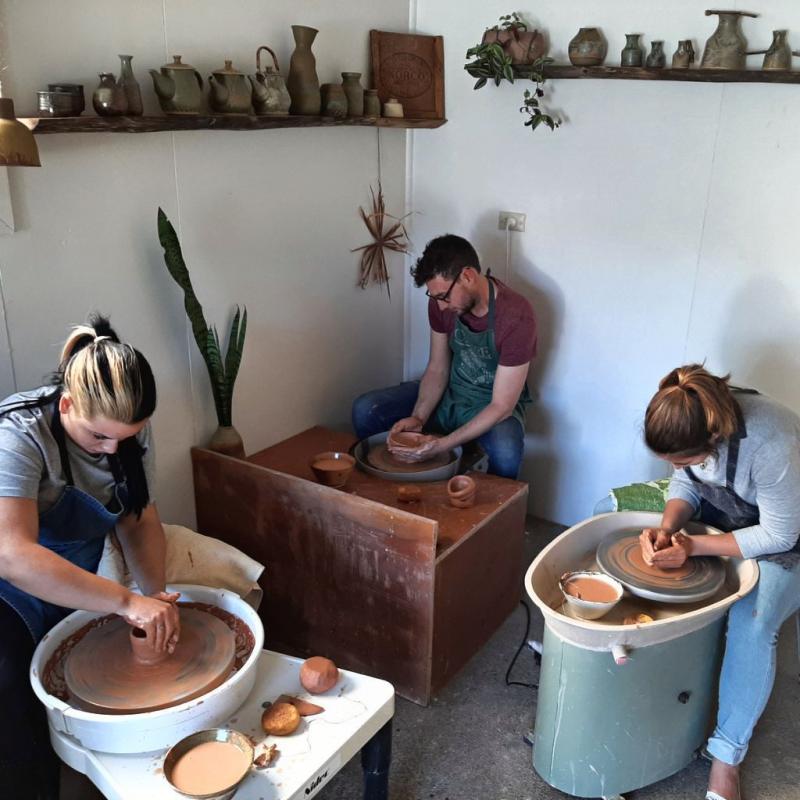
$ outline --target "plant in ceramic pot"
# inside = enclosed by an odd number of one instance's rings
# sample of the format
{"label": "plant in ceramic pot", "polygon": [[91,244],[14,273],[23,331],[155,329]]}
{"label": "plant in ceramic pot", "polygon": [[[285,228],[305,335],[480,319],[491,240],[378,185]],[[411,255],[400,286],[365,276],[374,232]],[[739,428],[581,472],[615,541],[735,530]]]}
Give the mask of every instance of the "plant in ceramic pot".
{"label": "plant in ceramic pot", "polygon": [[544,68],[554,60],[544,55],[544,37],[537,31],[529,31],[527,23],[516,12],[500,17],[500,24],[486,30],[481,43],[470,48],[465,56],[470,60],[465,66],[465,70],[477,80],[473,89],[480,89],[492,80],[498,87],[504,80],[514,84],[516,76],[528,78],[536,84],[533,91],[526,90],[520,112],[527,114],[528,118],[524,124],[534,130],[543,124],[552,130],[560,126],[561,120],[548,113],[540,104],[545,93],[543,87],[545,83]]}
{"label": "plant in ceramic pot", "polygon": [[184,306],[192,327],[193,334],[208,371],[219,426],[209,444],[209,448],[235,457],[244,457],[243,441],[232,424],[232,399],[234,386],[241,360],[247,325],[247,311],[237,306],[230,330],[227,350],[223,359],[221,346],[216,327],[207,325],[202,307],[195,294],[176,232],[163,210],[158,208],[158,230],[159,240],[164,250],[164,258],[169,273],[184,292]]}

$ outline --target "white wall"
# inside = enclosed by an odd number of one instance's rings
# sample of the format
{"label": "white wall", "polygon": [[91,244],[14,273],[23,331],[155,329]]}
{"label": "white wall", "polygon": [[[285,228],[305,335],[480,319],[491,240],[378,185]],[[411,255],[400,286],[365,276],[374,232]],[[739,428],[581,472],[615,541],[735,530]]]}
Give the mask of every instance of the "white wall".
{"label": "white wall", "polygon": [[[445,36],[447,124],[434,136],[414,133],[413,156],[413,237],[419,249],[432,237],[446,231],[468,236],[497,275],[505,274],[505,235],[496,229],[499,209],[528,213],[528,232],[511,236],[511,284],[532,299],[541,325],[541,351],[530,377],[537,399],[529,418],[524,476],[531,482],[531,509],[537,514],[566,524],[584,518],[611,486],[666,473],[640,443],[643,412],[662,375],[683,362],[706,359],[712,371],[732,371],[737,381],[751,384],[800,410],[800,340],[797,196],[800,175],[800,86],[568,80],[548,82],[548,101],[567,121],[555,134],[543,129],[532,135],[518,112],[524,84],[472,91],[474,81],[463,70],[465,52],[500,15],[515,9],[495,0],[417,0],[417,29]],[[644,41],[664,38],[669,59],[679,39],[692,37],[699,55],[717,20],[703,16],[707,3],[612,0],[605,2],[542,0],[529,20],[549,32],[556,63],[567,63],[566,46],[580,26],[601,26],[609,42],[608,64],[618,64],[626,31],[641,31]],[[794,47],[800,49],[800,7],[789,0],[763,0],[756,6],[763,16],[743,21],[752,49],[769,46],[773,28],[790,28]],[[427,357],[427,325],[422,292],[409,291],[407,374],[421,372]]]}
{"label": "white wall", "polygon": [[[216,424],[206,373],[185,320],[181,293],[166,271],[156,233],[156,208],[162,206],[176,226],[206,318],[226,334],[235,302],[248,305],[248,336],[234,400],[234,420],[250,453],[315,424],[348,425],[351,397],[369,388],[400,380],[402,367],[403,298],[402,260],[391,262],[395,298],[389,303],[384,290],[355,288],[358,258],[350,249],[368,242],[356,209],[367,201],[378,176],[376,129],[343,128],[251,132],[196,132],[129,135],[87,134],[39,136],[42,169],[9,170],[18,233],[0,239],[0,267],[9,340],[0,317],[0,376],[3,392],[36,386],[53,368],[67,328],[95,308],[110,313],[120,333],[147,354],[156,372],[160,397],[154,423],[160,472],[156,494],[164,520],[193,524],[194,512],[189,447],[207,441]],[[368,29],[407,30],[406,0],[384,2],[227,0],[152,0],[102,4],[89,0],[4,0],[0,55],[4,93],[14,98],[18,116],[34,115],[35,91],[54,81],[82,81],[89,101],[100,70],[118,71],[117,53],[133,53],[135,73],[143,89],[146,114],[159,109],[146,68],[159,66],[179,52],[205,76],[229,57],[239,69],[255,72],[255,47],[265,43],[276,49],[283,73],[288,75],[292,23],[308,24],[321,29],[314,47],[321,81],[335,81],[344,69],[368,72]],[[406,135],[401,131],[381,132],[383,183],[389,211],[403,213]]]}

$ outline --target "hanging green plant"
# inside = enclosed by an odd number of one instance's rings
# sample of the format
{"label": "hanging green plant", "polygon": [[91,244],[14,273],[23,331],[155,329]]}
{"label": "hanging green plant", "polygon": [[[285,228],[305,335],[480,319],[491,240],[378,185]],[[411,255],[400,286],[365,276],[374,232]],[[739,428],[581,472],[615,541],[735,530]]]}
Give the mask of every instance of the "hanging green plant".
{"label": "hanging green plant", "polygon": [[554,60],[544,55],[544,38],[539,31],[529,31],[527,24],[517,12],[500,17],[499,24],[487,29],[480,44],[471,47],[466,54],[467,59],[473,59],[465,65],[465,70],[472,76],[477,78],[474,89],[478,90],[492,80],[497,87],[504,81],[514,83],[516,77],[523,77],[536,83],[533,91],[525,89],[523,103],[519,110],[528,117],[523,124],[535,131],[541,124],[553,130],[561,125],[561,119],[550,114],[542,105],[541,101],[545,94],[543,87],[546,81],[543,69]]}

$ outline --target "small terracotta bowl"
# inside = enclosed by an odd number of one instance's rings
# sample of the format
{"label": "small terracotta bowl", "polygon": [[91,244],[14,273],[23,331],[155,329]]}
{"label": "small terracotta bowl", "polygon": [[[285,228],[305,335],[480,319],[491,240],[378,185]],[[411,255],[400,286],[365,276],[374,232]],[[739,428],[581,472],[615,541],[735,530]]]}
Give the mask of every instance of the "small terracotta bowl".
{"label": "small terracotta bowl", "polygon": [[355,465],[355,459],[347,453],[335,451],[327,451],[315,455],[310,462],[310,466],[319,483],[335,488],[340,488],[344,486],[349,478]]}
{"label": "small terracotta bowl", "polygon": [[[588,620],[599,619],[611,611],[621,599],[623,595],[623,586],[619,581],[599,571],[589,570],[564,573],[559,581],[559,587],[571,612],[577,617]],[[575,578],[585,578],[595,580],[604,584],[612,589],[614,593],[614,599],[606,602],[593,601],[577,597],[569,592],[566,587]]]}
{"label": "small terracotta bowl", "polygon": [[[185,797],[193,798],[197,800],[228,800],[232,798],[240,784],[250,771],[254,757],[254,748],[248,736],[234,730],[217,728],[198,732],[190,735],[180,740],[167,752],[163,764],[163,774],[170,787]],[[198,794],[185,791],[177,787],[173,782],[175,765],[180,758],[194,748],[201,744],[212,741],[223,742],[236,746],[245,756],[243,770],[236,780],[228,786],[222,787],[209,793]]]}
{"label": "small terracotta bowl", "polygon": [[477,486],[474,480],[468,476],[464,475],[456,475],[449,480],[447,486],[448,498],[451,505],[458,508],[467,508],[473,506],[476,498]]}

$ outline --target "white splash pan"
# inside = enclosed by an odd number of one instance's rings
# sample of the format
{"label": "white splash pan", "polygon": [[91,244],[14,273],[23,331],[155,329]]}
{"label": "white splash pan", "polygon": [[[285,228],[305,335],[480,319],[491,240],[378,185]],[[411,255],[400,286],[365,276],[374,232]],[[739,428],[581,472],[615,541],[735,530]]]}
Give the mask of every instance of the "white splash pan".
{"label": "white splash pan", "polygon": [[[602,651],[621,646],[629,650],[658,644],[678,638],[705,627],[724,615],[732,604],[752,590],[757,583],[759,575],[757,563],[753,560],[725,558],[726,578],[722,589],[710,599],[694,604],[651,604],[658,609],[655,622],[635,625],[619,625],[626,614],[636,609],[641,600],[626,594],[621,603],[606,617],[596,620],[586,620],[569,617],[561,610],[564,600],[558,585],[559,577],[570,570],[597,569],[595,558],[596,547],[610,533],[629,528],[659,527],[662,514],[641,512],[612,512],[590,518],[570,528],[545,547],[529,567],[525,576],[525,588],[533,602],[541,609],[547,625],[561,638],[581,648]],[[691,523],[685,527],[690,534],[720,534],[718,530],[701,524]]]}
{"label": "white splash pan", "polygon": [[181,592],[181,600],[212,604],[239,617],[250,627],[255,639],[253,651],[240,669],[220,686],[205,695],[167,709],[124,715],[99,714],[76,709],[46,691],[39,679],[50,657],[61,642],[91,620],[105,615],[93,612],[76,611],[55,626],[41,641],[34,652],[30,670],[30,678],[34,691],[45,706],[51,728],[68,735],[85,748],[96,751],[119,754],[149,752],[169,747],[184,736],[206,728],[216,727],[240,707],[251,691],[257,675],[257,663],[264,641],[263,625],[256,612],[235,593],[201,586],[180,584],[169,586],[168,591]]}

